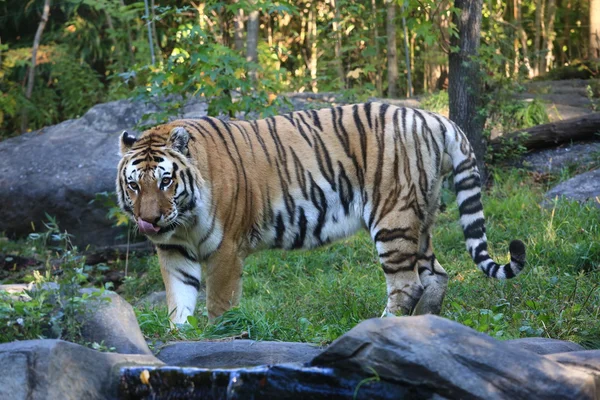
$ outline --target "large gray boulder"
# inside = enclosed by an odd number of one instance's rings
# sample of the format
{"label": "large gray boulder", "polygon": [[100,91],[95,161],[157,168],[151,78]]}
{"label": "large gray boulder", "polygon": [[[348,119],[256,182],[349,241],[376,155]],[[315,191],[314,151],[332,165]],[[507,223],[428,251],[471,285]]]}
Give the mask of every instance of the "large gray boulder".
{"label": "large gray boulder", "polygon": [[341,370],[361,372],[366,375],[375,376],[382,380],[433,391],[444,398],[493,399],[596,399],[599,394],[593,375],[576,368],[571,368],[550,359],[497,340],[455,322],[435,316],[427,316],[375,319],[364,321],[330,345],[324,352],[311,361],[311,366],[336,368]]}
{"label": "large gray boulder", "polygon": [[75,344],[59,340],[32,340],[0,344],[0,399],[29,400],[78,400],[113,399],[118,398],[118,389],[121,367],[138,365],[151,366],[161,366],[161,362],[152,356],[144,355],[127,355],[111,353],[103,353]]}
{"label": "large gray boulder", "polygon": [[[98,202],[90,203],[99,192],[115,192],[116,169],[119,158],[119,136],[124,129],[135,133],[133,128],[143,115],[158,110],[155,106],[124,100],[95,105],[79,119],[69,120],[62,123],[0,142],[0,230],[10,235],[25,235],[31,232],[32,222],[38,231],[44,230],[42,222],[46,220],[45,213],[57,218],[60,228],[74,235],[74,242],[82,247],[88,244],[101,245],[112,245],[118,242],[119,231],[112,228],[112,222],[106,218],[107,208]],[[206,115],[206,104],[195,102],[184,106],[180,117],[200,117]]]}
{"label": "large gray boulder", "polygon": [[[82,336],[85,341],[93,343],[101,343],[110,348],[114,348],[116,352],[124,354],[139,354],[152,355],[139,326],[136,316],[131,305],[115,292],[105,291],[102,295],[88,302],[86,305],[87,312],[83,316]],[[98,289],[82,289],[81,292],[91,294]]]}
{"label": "large gray boulder", "polygon": [[544,203],[549,206],[555,198],[564,198],[580,202],[591,202],[600,208],[600,202],[596,199],[600,198],[600,169],[581,174],[559,184],[550,190],[545,195],[546,199]]}
{"label": "large gray boulder", "polygon": [[284,363],[306,363],[322,351],[318,346],[304,343],[282,342],[259,342],[251,340],[234,340],[230,341],[179,342],[170,343],[164,346],[156,356],[168,365],[207,368],[237,368],[262,365],[270,365]]}

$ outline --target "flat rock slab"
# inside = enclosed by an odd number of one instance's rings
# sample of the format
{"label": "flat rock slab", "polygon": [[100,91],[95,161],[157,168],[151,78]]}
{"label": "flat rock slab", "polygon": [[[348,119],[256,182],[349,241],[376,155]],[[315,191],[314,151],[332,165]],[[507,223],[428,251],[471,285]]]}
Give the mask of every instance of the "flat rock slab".
{"label": "flat rock slab", "polygon": [[600,208],[600,200],[595,199],[600,197],[600,169],[581,174],[561,183],[553,188],[544,195],[546,199],[543,203],[547,206],[550,206],[555,197],[561,197],[580,202],[591,202]]}
{"label": "flat rock slab", "polygon": [[120,372],[120,367],[141,365],[162,366],[161,362],[152,356],[143,355],[126,355],[111,353],[103,353],[75,344],[59,340],[31,340],[0,344],[0,399],[27,400],[31,399],[64,400],[76,400],[113,399],[117,398]]}
{"label": "flat rock slab", "polygon": [[513,347],[519,348],[533,352],[539,355],[545,355],[558,353],[577,352],[585,350],[583,347],[578,344],[573,342],[548,338],[533,337],[529,338],[523,338],[503,341]]}
{"label": "flat rock slab", "polygon": [[522,167],[542,173],[552,172],[556,172],[563,168],[573,164],[580,165],[584,165],[592,161],[594,157],[594,153],[600,152],[600,141],[591,142],[577,143],[553,148],[534,151],[528,153],[521,157],[517,164]]}
{"label": "flat rock slab", "polygon": [[207,368],[235,368],[286,363],[306,363],[319,354],[323,350],[315,345],[301,343],[279,342],[259,342],[251,340],[232,340],[228,341],[174,342],[163,346],[156,357],[168,365]]}
{"label": "flat rock slab", "polygon": [[445,398],[458,399],[596,399],[599,394],[596,387],[594,375],[556,362],[550,359],[497,340],[455,322],[435,316],[427,316],[375,319],[364,321],[335,341],[321,354],[311,361],[310,366],[332,368],[362,373],[390,382],[396,382],[417,388],[428,389]]}

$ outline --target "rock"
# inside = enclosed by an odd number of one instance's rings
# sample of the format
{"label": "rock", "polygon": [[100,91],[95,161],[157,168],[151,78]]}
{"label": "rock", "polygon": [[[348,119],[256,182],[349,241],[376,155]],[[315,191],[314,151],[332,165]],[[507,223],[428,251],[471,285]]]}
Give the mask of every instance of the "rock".
{"label": "rock", "polygon": [[390,382],[398,382],[416,388],[433,388],[436,394],[448,398],[491,399],[529,399],[533,398],[556,399],[595,399],[597,394],[594,377],[590,374],[562,365],[543,356],[521,350],[457,323],[435,316],[427,316],[375,319],[364,321],[330,345],[325,351],[311,361],[310,366],[337,368],[343,370],[360,372]]}
{"label": "rock", "polygon": [[598,390],[600,390],[600,350],[588,350],[586,351],[577,351],[565,353],[560,353],[548,355],[547,358],[555,362],[557,362],[566,366],[572,367],[582,371],[590,373],[597,376],[599,386]]}
{"label": "rock", "polygon": [[168,365],[208,368],[236,368],[270,364],[289,363],[304,363],[309,361],[320,353],[321,349],[314,345],[303,343],[269,342],[259,342],[251,340],[233,340],[216,342],[207,341],[203,342],[176,342],[165,345],[156,356]]}
{"label": "rock", "polygon": [[510,340],[506,340],[504,343],[508,344],[514,347],[530,351],[540,355],[545,355],[558,353],[577,352],[584,350],[582,346],[573,342],[546,338],[533,337],[529,338],[525,338]]}
{"label": "rock", "polygon": [[551,206],[555,197],[564,197],[568,199],[583,202],[590,201],[598,207],[600,207],[600,200],[595,198],[600,197],[600,169],[581,174],[559,184],[546,193],[544,204],[547,206]]}
{"label": "rock", "polygon": [[63,400],[98,399],[114,399],[118,397],[119,374],[120,366],[148,365],[159,366],[163,364],[154,357],[145,355],[126,355],[110,353],[102,353],[79,345],[59,340],[31,340],[0,344],[0,399],[33,399]]}
{"label": "rock", "polygon": [[[140,354],[151,355],[152,353],[149,348],[141,331],[134,312],[132,306],[116,293],[109,291],[105,291],[103,297],[109,300],[95,299],[85,305],[89,312],[84,317],[82,331],[82,336],[85,341],[101,343],[102,342],[109,348],[114,347],[116,352],[123,354]],[[92,293],[98,289],[82,289],[81,293]]]}
{"label": "rock", "polygon": [[[107,207],[98,201],[90,203],[99,192],[115,192],[116,169],[119,158],[119,136],[124,129],[135,133],[133,128],[144,114],[156,111],[156,107],[126,100],[120,100],[94,106],[82,117],[29,133],[0,142],[0,230],[11,236],[25,235],[31,232],[32,222],[38,231],[43,231],[47,213],[57,219],[60,229],[74,235],[73,242],[83,248],[90,243],[98,246],[115,244],[122,240],[117,238],[123,231],[112,227],[113,222],[106,219]],[[184,106],[181,117],[198,117],[206,115],[206,103],[193,102]]]}
{"label": "rock", "polygon": [[573,164],[580,165],[584,165],[592,161],[596,152],[600,152],[600,142],[587,142],[583,143],[579,143],[547,149],[529,152],[518,160],[517,165],[529,169],[542,173],[552,172],[556,172],[563,168]]}

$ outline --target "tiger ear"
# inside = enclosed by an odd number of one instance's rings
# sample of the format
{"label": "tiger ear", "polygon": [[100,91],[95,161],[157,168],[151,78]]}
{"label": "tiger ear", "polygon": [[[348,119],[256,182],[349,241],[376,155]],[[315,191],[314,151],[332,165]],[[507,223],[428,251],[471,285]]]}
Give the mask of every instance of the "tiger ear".
{"label": "tiger ear", "polygon": [[190,136],[186,129],[182,127],[176,127],[171,130],[170,134],[169,145],[175,150],[181,153],[186,156],[188,155],[188,143],[190,139]]}
{"label": "tiger ear", "polygon": [[125,154],[130,150],[132,146],[136,141],[136,137],[130,134],[126,131],[123,131],[122,135],[121,136],[120,145],[121,155]]}

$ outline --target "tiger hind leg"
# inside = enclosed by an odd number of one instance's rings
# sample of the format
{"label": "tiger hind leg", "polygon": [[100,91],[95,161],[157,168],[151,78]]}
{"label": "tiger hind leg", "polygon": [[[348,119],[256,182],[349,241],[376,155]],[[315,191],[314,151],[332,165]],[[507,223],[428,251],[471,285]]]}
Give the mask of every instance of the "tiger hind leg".
{"label": "tiger hind leg", "polygon": [[380,262],[385,275],[387,290],[387,304],[383,315],[410,315],[422,296],[424,288],[419,279],[417,271],[418,251],[417,241],[412,238],[408,229],[399,228],[391,229],[382,228],[373,230],[373,236],[379,255]]}
{"label": "tiger hind leg", "polygon": [[434,314],[440,314],[448,283],[448,276],[443,268],[432,253],[430,255],[419,260],[418,266],[418,270],[420,281],[424,288],[423,294],[413,310],[413,315]]}

